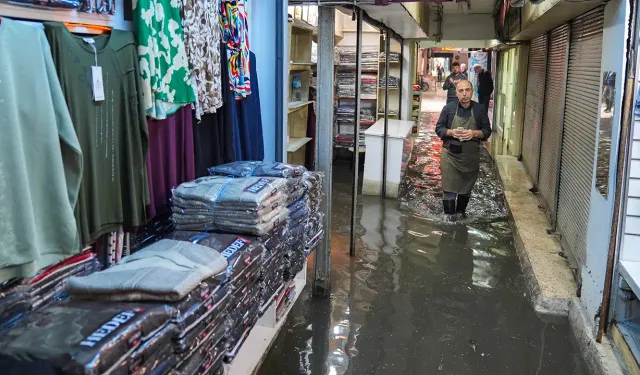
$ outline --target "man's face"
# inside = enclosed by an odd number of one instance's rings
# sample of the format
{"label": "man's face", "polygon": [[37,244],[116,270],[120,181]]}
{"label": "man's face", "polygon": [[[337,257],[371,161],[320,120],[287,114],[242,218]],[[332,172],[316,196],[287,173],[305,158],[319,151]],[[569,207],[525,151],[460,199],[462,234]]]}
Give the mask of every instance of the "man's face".
{"label": "man's face", "polygon": [[480,74],[482,70],[482,68],[478,66],[474,67],[474,70],[476,74]]}
{"label": "man's face", "polygon": [[471,85],[469,81],[462,81],[457,84],[456,91],[457,96],[460,103],[465,104],[469,103],[470,102],[473,95],[473,90]]}
{"label": "man's face", "polygon": [[452,71],[455,75],[456,74],[459,72],[459,66],[455,65],[452,67]]}

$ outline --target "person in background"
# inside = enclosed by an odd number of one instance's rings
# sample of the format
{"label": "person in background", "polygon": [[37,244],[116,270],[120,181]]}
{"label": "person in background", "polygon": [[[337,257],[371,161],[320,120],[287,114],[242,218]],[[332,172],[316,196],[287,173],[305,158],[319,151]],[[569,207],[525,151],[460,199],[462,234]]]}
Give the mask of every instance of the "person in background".
{"label": "person in background", "polygon": [[460,71],[461,73],[466,75],[467,73],[466,74],[467,69],[467,65],[464,63],[463,62],[460,66]]}
{"label": "person in background", "polygon": [[616,73],[611,71],[607,72],[609,73],[605,73],[605,77],[603,85],[604,89],[603,96],[605,100],[605,113],[611,113],[615,94],[615,87]]}
{"label": "person in background", "polygon": [[480,152],[481,142],[487,140],[491,134],[491,126],[486,111],[479,103],[471,101],[474,93],[472,83],[466,79],[457,83],[456,92],[458,101],[447,103],[442,110],[436,125],[436,133],[443,141],[440,164],[444,214],[449,215],[458,214],[464,218],[471,193],[478,177],[480,162]]}
{"label": "person in background", "polygon": [[437,74],[437,78],[438,82],[441,82],[443,77],[443,70],[441,66],[439,65],[438,64],[436,68]]}
{"label": "person in background", "polygon": [[456,86],[459,82],[463,80],[467,80],[469,78],[464,74],[460,73],[460,64],[456,62],[452,64],[452,72],[445,80],[443,86],[443,90],[447,90],[447,103],[453,102],[457,102],[458,98],[456,92]]}
{"label": "person in background", "polygon": [[473,68],[476,74],[477,85],[478,93],[478,100],[484,109],[487,114],[489,109],[489,104],[490,98],[494,88],[493,80],[490,72],[485,70],[482,65],[476,64]]}

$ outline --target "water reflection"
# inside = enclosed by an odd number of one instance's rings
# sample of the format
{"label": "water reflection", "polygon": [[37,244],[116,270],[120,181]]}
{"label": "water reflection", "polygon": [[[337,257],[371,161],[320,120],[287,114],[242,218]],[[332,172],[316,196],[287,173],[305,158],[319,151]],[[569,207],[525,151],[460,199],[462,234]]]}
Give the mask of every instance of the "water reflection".
{"label": "water reflection", "polygon": [[260,371],[264,375],[280,375],[311,374],[316,375],[421,374],[534,374],[540,365],[539,374],[582,374],[583,370],[575,349],[570,344],[568,327],[546,325],[535,316],[527,299],[522,275],[515,252],[501,192],[492,170],[485,159],[479,181],[482,192],[476,194],[470,205],[471,220],[465,223],[442,223],[440,196],[435,199],[428,197],[439,192],[439,168],[434,168],[439,150],[431,132],[434,122],[425,117],[425,125],[420,131],[401,202],[365,196],[358,205],[357,257],[349,258],[349,168],[338,164],[334,176],[333,228],[332,233],[332,297],[326,300],[311,298],[307,292],[302,295]]}

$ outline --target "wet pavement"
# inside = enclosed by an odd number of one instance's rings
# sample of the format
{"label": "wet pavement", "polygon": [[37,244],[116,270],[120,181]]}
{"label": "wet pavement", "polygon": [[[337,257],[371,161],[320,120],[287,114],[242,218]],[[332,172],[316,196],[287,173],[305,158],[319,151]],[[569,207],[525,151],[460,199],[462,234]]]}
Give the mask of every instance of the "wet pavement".
{"label": "wet pavement", "polygon": [[332,241],[332,295],[330,299],[311,298],[309,284],[290,313],[284,327],[258,373],[264,375],[285,375],[308,374],[318,375],[475,374],[541,375],[552,374],[572,375],[587,374],[567,325],[546,324],[536,316],[529,302],[499,186],[486,155],[474,197],[470,203],[470,218],[464,222],[443,223],[439,191],[439,144],[433,138],[434,114],[423,114],[423,119],[403,188],[402,200],[387,200],[366,196],[360,200],[357,227],[358,249],[356,258],[349,258],[350,165],[339,162],[335,163]]}

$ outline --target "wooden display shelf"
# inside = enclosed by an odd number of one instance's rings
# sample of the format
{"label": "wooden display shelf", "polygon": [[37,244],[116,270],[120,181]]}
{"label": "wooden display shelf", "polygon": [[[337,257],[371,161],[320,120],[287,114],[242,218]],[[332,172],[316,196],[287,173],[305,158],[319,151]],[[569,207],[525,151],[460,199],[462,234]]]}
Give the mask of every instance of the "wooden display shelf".
{"label": "wooden display shelf", "polygon": [[291,113],[297,110],[307,106],[313,103],[313,101],[301,101],[299,102],[289,102],[288,105],[288,113]]}
{"label": "wooden display shelf", "polygon": [[298,138],[294,137],[290,137],[288,141],[287,153],[288,152],[295,152],[312,140],[312,138],[306,137],[302,137]]}
{"label": "wooden display shelf", "polygon": [[306,284],[307,264],[306,260],[303,269],[295,278],[295,296],[286,309],[285,314],[278,320],[276,320],[276,307],[274,303],[270,306],[251,331],[235,359],[231,364],[225,364],[225,375],[252,375],[257,371],[264,360],[283,326],[289,313],[304,290]]}
{"label": "wooden display shelf", "polygon": [[309,62],[290,62],[290,71],[302,71],[311,70],[314,65],[313,63]]}

